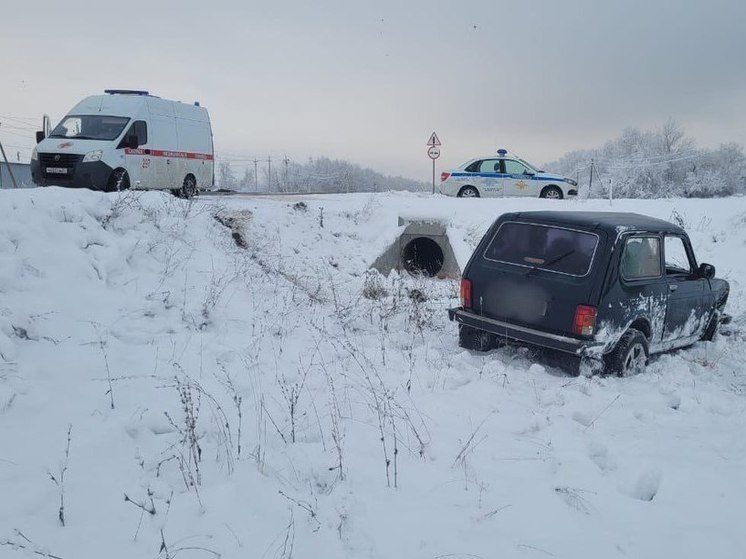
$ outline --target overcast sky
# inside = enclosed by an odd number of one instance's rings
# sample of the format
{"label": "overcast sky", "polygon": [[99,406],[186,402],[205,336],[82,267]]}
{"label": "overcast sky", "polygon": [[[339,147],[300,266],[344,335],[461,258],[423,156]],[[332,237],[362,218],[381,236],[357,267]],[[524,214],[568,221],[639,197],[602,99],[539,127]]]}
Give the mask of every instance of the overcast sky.
{"label": "overcast sky", "polygon": [[0,138],[11,153],[33,145],[31,127],[46,112],[56,124],[80,98],[111,88],[146,89],[158,96],[191,102],[198,99],[211,113],[217,154],[234,160],[285,156],[298,161],[321,155],[349,160],[387,173],[428,180],[431,172],[425,144],[434,129],[443,141],[439,170],[504,147],[539,165],[575,149],[594,147],[618,135],[626,126],[655,129],[672,116],[702,148],[728,142],[746,143],[746,4],[743,0],[509,1],[494,0],[450,2],[411,0],[224,1],[130,2],[125,3],[36,0],[32,3],[5,3],[0,10],[0,52],[4,53],[0,84]]}

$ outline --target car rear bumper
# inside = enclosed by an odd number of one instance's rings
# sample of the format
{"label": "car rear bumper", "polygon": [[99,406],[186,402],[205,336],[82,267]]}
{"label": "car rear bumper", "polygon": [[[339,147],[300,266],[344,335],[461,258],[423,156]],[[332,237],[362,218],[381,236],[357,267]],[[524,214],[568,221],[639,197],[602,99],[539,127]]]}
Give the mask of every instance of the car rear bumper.
{"label": "car rear bumper", "polygon": [[533,345],[582,356],[587,355],[595,355],[604,346],[592,340],[585,340],[546,332],[484,317],[467,311],[461,307],[448,309],[449,320],[502,337]]}

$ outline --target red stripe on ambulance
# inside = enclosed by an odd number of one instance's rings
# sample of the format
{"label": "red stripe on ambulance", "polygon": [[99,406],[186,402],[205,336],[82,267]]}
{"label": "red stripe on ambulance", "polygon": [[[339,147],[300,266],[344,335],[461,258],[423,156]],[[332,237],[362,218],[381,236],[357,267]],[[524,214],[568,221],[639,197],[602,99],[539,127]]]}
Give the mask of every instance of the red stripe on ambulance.
{"label": "red stripe on ambulance", "polygon": [[159,150],[150,150],[139,148],[135,149],[131,148],[125,148],[125,154],[130,155],[146,155],[154,157],[181,158],[203,160],[213,160],[214,156],[211,154],[206,154],[191,152]]}

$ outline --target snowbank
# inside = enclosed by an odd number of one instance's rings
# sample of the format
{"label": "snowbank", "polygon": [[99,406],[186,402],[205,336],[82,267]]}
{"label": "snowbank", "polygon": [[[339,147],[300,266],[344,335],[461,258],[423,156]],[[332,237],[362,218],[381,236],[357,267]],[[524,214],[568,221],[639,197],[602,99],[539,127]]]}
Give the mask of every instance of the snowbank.
{"label": "snowbank", "polygon": [[153,557],[581,557],[734,557],[742,554],[746,463],[743,287],[746,276],[746,199],[614,201],[614,211],[635,211],[684,223],[701,261],[712,262],[731,283],[732,335],[653,360],[646,375],[630,378],[575,378],[523,348],[510,346],[483,356],[460,350],[444,309],[455,303],[457,283],[370,274],[368,267],[396,236],[398,215],[448,219],[449,235],[462,267],[484,230],[503,211],[546,208],[608,209],[607,201],[459,200],[410,194],[308,196],[303,199],[229,197],[186,202],[161,193],[106,194],[50,188],[0,194],[0,557],[55,556],[65,559]]}

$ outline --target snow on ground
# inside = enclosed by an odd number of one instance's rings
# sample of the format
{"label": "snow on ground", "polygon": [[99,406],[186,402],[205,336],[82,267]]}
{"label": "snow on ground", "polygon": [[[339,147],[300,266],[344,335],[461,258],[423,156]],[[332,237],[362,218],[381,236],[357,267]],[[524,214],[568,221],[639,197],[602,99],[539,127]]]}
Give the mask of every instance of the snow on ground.
{"label": "snow on ground", "polygon": [[612,210],[635,211],[682,222],[691,234],[699,260],[712,263],[733,286],[729,309],[735,318],[731,335],[653,359],[646,374],[630,378],[574,377],[530,351],[512,345],[484,355],[461,350],[444,309],[456,303],[457,282],[371,274],[367,267],[397,237],[397,216],[447,219],[451,240],[462,266],[487,226],[503,211],[542,208],[609,209],[609,201],[461,200],[410,194],[332,195],[297,198],[205,198],[191,203],[160,193],[107,194],[50,188],[0,193],[0,557],[110,558],[343,558],[740,557],[746,545],[742,524],[746,514],[746,391],[743,288],[746,283],[746,199],[614,201]]}

